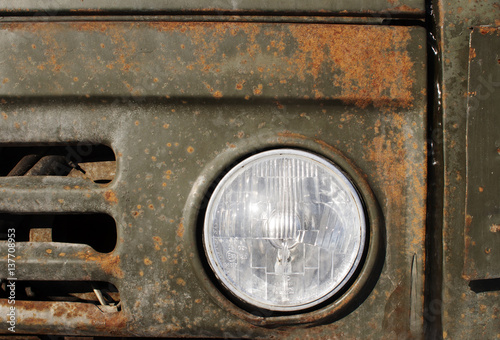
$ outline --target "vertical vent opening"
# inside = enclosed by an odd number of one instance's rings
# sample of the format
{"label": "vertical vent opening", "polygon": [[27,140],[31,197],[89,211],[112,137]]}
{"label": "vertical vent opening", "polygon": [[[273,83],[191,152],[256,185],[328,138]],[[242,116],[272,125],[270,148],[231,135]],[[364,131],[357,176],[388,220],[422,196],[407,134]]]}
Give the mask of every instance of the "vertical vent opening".
{"label": "vertical vent opening", "polygon": [[103,253],[109,253],[115,248],[117,241],[117,235],[116,224],[113,218],[106,214],[53,214],[27,215],[0,213],[0,242],[6,242],[8,239],[8,229],[15,228],[15,242],[57,242],[79,244],[84,244],[88,245],[98,252]]}
{"label": "vertical vent opening", "polygon": [[15,176],[65,176],[86,179],[101,184],[106,184],[112,181],[116,173],[116,159],[113,150],[108,146],[101,144],[81,144],[49,145],[12,145],[6,144],[0,145],[0,177]]}

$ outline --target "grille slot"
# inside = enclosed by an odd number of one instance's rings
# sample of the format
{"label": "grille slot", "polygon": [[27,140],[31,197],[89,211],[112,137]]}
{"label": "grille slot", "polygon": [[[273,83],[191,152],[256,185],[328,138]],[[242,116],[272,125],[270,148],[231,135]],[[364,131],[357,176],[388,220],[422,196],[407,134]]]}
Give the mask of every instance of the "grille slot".
{"label": "grille slot", "polygon": [[101,184],[106,184],[112,181],[116,172],[116,159],[113,151],[110,147],[100,144],[81,144],[51,145],[20,145],[22,146],[4,145],[0,146],[0,176],[64,176],[82,178]]}
{"label": "grille slot", "polygon": [[[96,281],[27,281],[17,280],[15,284],[16,286],[16,300],[31,301],[54,301],[79,302],[97,304],[116,305],[120,302],[120,295],[118,289],[111,283]],[[9,292],[7,285],[9,284],[8,280],[2,280],[0,287],[0,298],[4,299],[8,298]],[[96,290],[100,292],[104,300],[100,300],[94,290]]]}
{"label": "grille slot", "polygon": [[99,253],[109,253],[115,248],[117,240],[116,224],[114,220],[110,215],[103,214],[16,214],[0,213],[0,242],[7,242],[7,230],[11,228],[15,228],[15,238],[16,242],[55,242],[85,244],[90,246]]}

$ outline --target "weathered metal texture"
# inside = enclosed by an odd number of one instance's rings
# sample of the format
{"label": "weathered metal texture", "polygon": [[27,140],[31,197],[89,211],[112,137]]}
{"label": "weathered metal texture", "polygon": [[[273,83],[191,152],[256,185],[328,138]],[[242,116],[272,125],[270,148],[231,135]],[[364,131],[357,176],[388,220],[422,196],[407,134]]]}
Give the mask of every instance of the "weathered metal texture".
{"label": "weathered metal texture", "polygon": [[20,13],[34,15],[57,15],[63,13],[82,13],[89,12],[99,14],[108,12],[131,13],[163,13],[167,12],[184,13],[199,12],[203,13],[212,12],[234,13],[245,12],[259,13],[270,12],[287,12],[294,13],[315,12],[325,14],[340,13],[344,15],[353,14],[407,16],[424,16],[424,0],[375,0],[371,1],[363,0],[340,1],[312,0],[306,2],[299,0],[281,1],[249,0],[224,0],[212,1],[190,0],[166,0],[150,2],[139,2],[131,0],[123,0],[119,2],[92,0],[87,0],[83,2],[77,2],[65,0],[49,3],[37,0],[19,0],[14,3],[7,0],[0,0],[0,13],[5,14]]}
{"label": "weathered metal texture", "polygon": [[500,115],[497,111],[500,107],[500,96],[489,92],[500,86],[500,29],[475,27],[471,33],[470,48],[469,74],[467,132],[467,178],[466,205],[465,260],[464,273],[470,280],[500,278],[500,171]]}
{"label": "weathered metal texture", "polygon": [[[115,217],[119,238],[116,249],[105,256],[80,245],[44,244],[19,244],[18,279],[45,279],[106,281],[118,287],[122,303],[121,320],[110,320],[116,335],[143,336],[193,336],[281,338],[381,338],[419,336],[422,329],[426,185],[426,102],[425,29],[413,27],[227,23],[181,23],[91,22],[83,23],[33,23],[0,25],[0,60],[1,88],[0,143],[77,142],[110,144],[117,156],[116,178],[106,187],[78,178],[58,177],[0,178],[0,211],[21,213],[46,212],[103,212]],[[276,318],[269,315],[257,318],[233,305],[227,310],[206,290],[201,278],[209,279],[206,273],[195,273],[191,261],[197,247],[188,236],[197,226],[193,219],[185,220],[186,210],[204,208],[187,201],[194,186],[206,180],[205,175],[224,168],[249,153],[275,147],[292,147],[311,150],[333,160],[340,153],[364,176],[381,208],[371,201],[369,209],[382,211],[386,246],[380,260],[383,264],[363,293],[339,315],[308,328],[293,326],[271,329],[254,325]],[[19,312],[37,320],[18,323],[19,331],[34,333],[57,327],[61,332],[92,335],[109,333],[104,321],[92,328],[95,321],[94,306],[82,308],[72,322],[81,324],[81,328],[64,328],[48,309],[20,306]],[[79,308],[67,302],[65,313]],[[315,311],[298,321],[307,323]],[[0,245],[0,254],[6,254],[6,245]],[[3,255],[0,267],[8,267]],[[0,308],[0,315],[5,318],[5,306]]]}
{"label": "weathered metal texture", "polygon": [[[17,301],[16,305],[22,312],[18,314],[17,321],[23,324],[26,332],[41,334],[63,334],[83,332],[87,334],[98,335],[104,333],[111,335],[120,334],[125,327],[126,321],[126,316],[122,313],[102,313],[98,307],[92,304],[60,302],[32,301]],[[0,302],[0,310],[6,310],[11,306],[4,300]],[[46,322],[50,319],[50,323]]]}
{"label": "weathered metal texture", "polygon": [[[357,26],[348,30],[343,26],[319,25],[268,25],[217,23],[90,23],[51,23],[3,24],[3,41],[8,48],[1,52],[2,59],[11,67],[4,67],[0,96],[112,96],[201,98],[249,98],[339,100],[359,106],[394,107],[408,108],[412,103],[412,63],[406,47],[411,38],[409,30],[382,27],[375,31],[368,26]],[[313,86],[297,86],[307,81],[315,81]],[[71,30],[72,37],[67,39],[67,30]],[[420,42],[414,49],[424,49]],[[354,47],[351,41],[357,41],[358,46]]]}
{"label": "weathered metal texture", "polygon": [[[427,317],[431,318],[442,317],[443,337],[452,339],[469,338],[497,338],[500,331],[499,311],[500,307],[500,291],[494,287],[498,282],[493,281],[471,282],[464,274],[464,259],[468,256],[464,233],[467,228],[465,211],[466,201],[466,185],[467,177],[466,166],[467,134],[466,130],[467,124],[468,101],[481,98],[468,95],[468,65],[471,54],[469,39],[471,28],[485,25],[497,28],[500,24],[500,7],[497,1],[474,1],[459,0],[450,2],[436,1],[438,31],[439,53],[443,75],[443,80],[439,89],[443,96],[437,99],[442,101],[443,117],[442,131],[436,131],[436,137],[443,131],[444,141],[444,185],[443,266],[443,287],[442,299],[432,301],[435,307]],[[499,88],[492,83],[482,88],[484,97],[489,93],[490,98],[499,98]],[[479,81],[480,74],[471,73],[471,82]],[[485,149],[493,145],[483,145]],[[479,269],[485,264],[477,264]]]}

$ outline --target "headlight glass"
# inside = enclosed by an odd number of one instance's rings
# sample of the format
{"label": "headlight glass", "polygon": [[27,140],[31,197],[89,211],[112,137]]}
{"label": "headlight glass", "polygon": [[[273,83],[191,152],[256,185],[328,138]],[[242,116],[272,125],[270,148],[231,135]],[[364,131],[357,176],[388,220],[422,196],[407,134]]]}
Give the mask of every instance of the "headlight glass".
{"label": "headlight glass", "polygon": [[365,242],[366,227],[363,206],[356,190],[348,178],[332,163],[311,153],[295,150],[281,149],[259,153],[241,162],[225,175],[216,188],[209,202],[204,223],[203,243],[210,267],[221,282],[230,292],[250,305],[274,311],[295,311],[312,307],[331,297],[345,285],[359,264],[362,256]]}

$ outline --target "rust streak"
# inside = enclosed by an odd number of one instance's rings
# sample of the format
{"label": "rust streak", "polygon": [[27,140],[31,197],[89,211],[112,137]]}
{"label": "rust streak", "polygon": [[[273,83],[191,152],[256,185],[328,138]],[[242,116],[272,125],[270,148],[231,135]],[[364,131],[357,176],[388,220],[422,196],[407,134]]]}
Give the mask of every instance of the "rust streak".
{"label": "rust streak", "polygon": [[118,203],[118,199],[114,191],[110,190],[107,190],[104,194],[106,201],[111,202],[109,203],[114,203],[114,204]]}

